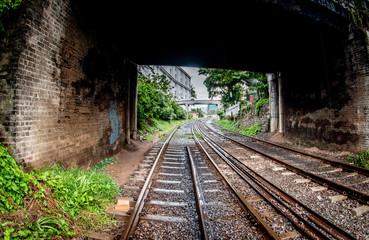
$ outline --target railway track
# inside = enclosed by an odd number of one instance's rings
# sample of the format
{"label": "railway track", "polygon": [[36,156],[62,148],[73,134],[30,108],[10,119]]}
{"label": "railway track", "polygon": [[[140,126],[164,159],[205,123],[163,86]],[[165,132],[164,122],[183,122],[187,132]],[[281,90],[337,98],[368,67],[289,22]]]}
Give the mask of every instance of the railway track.
{"label": "railway track", "polygon": [[[256,143],[255,139],[247,140],[237,135],[227,136],[199,122],[195,123],[187,123],[171,134],[165,142],[156,146],[149,154],[144,162],[146,177],[139,187],[127,186],[128,189],[140,189],[140,193],[135,198],[136,204],[126,222],[121,239],[282,239],[365,239],[369,236],[367,224],[355,225],[355,221],[367,221],[368,213],[355,219],[347,215],[345,204],[338,205],[337,210],[331,210],[331,206],[327,207],[334,217],[327,215],[327,211],[314,207],[314,202],[321,201],[310,197],[307,191],[307,184],[313,184],[308,177],[304,179],[310,180],[290,189],[284,185],[293,183],[292,179],[300,173],[294,169],[287,167],[276,161],[263,159],[266,154],[253,152],[243,145],[249,141]],[[358,207],[358,200],[345,199],[345,203],[351,205],[350,201],[355,201],[354,205]],[[314,187],[323,188],[328,188],[327,183]],[[343,217],[342,221],[337,223],[335,216]],[[346,217],[351,221],[346,228],[345,221]],[[336,191],[330,191],[329,195],[337,195]],[[277,151],[272,146],[272,150],[262,150],[268,152]],[[316,203],[324,209],[324,204]],[[303,165],[295,162],[297,166]],[[353,199],[360,198],[356,195]]]}
{"label": "railway track", "polygon": [[227,131],[227,135],[221,133],[212,129],[208,126],[205,127],[222,138],[230,141],[242,147],[249,149],[270,159],[282,165],[289,170],[309,179],[317,183],[334,190],[343,194],[342,198],[346,196],[356,200],[364,204],[369,204],[369,170],[358,167],[348,164],[301,151],[281,145],[255,138],[241,135],[233,132]]}
{"label": "railway track", "polygon": [[224,183],[220,176],[206,160],[192,138],[190,130],[191,123],[187,123],[175,132],[151,155],[152,159],[151,168],[142,187],[135,206],[126,222],[121,239],[240,239],[244,238],[251,239],[265,239],[265,237],[243,206],[235,196],[231,189]]}
{"label": "railway track", "polygon": [[[369,216],[367,202],[367,192],[363,192],[356,188],[350,186],[360,185],[362,181],[345,186],[336,181],[346,179],[351,176],[360,176],[365,179],[367,170],[359,168],[332,160],[316,156],[309,156],[309,159],[304,161],[307,155],[301,156],[302,152],[292,154],[292,149],[286,149],[279,151],[270,143],[264,143],[263,148],[257,148],[256,146],[261,140],[252,138],[248,138],[232,132],[227,131],[223,134],[215,133],[213,128],[207,126],[202,129],[207,132],[211,137],[227,151],[229,151],[233,154],[244,164],[256,171],[268,180],[289,194],[317,212],[329,221],[337,225],[358,239],[369,239],[368,222]],[[337,170],[338,166],[342,166],[342,169]],[[292,168],[287,164],[292,163]],[[280,161],[273,159],[278,157]],[[288,151],[288,155],[284,154]],[[279,162],[283,159],[283,163]],[[329,160],[331,164],[327,164]]]}
{"label": "railway track", "polygon": [[[260,215],[266,216],[269,214],[283,216],[283,221],[289,221],[293,226],[292,232],[296,234],[296,230],[304,237],[312,239],[356,239],[348,233],[344,231],[313,211],[296,199],[289,195],[243,164],[237,159],[223,149],[217,144],[203,131],[197,126],[197,134],[202,134],[204,142],[215,152],[221,157],[223,161],[239,175],[244,181],[244,183],[238,185],[248,185],[253,189],[254,193],[251,193],[252,197],[247,201],[257,201],[256,205],[269,205],[269,211],[260,212]],[[246,191],[249,195],[251,191]],[[220,160],[218,164],[222,164]],[[283,235],[279,234],[283,236],[289,235],[287,234]]]}

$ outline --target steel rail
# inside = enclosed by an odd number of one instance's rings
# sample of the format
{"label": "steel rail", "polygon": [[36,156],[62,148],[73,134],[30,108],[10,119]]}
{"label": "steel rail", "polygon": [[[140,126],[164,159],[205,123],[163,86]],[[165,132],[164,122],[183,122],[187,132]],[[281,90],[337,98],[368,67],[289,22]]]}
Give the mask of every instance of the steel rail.
{"label": "steel rail", "polygon": [[245,209],[249,211],[252,216],[259,224],[267,234],[268,238],[280,240],[281,239],[276,232],[274,232],[268,224],[264,221],[260,215],[245,198],[230,182],[226,176],[222,172],[218,166],[210,155],[205,149],[197,137],[194,131],[194,127],[191,129],[193,136],[196,143],[202,151],[205,154],[212,164],[217,171],[224,180],[226,184],[230,187],[241,203]]}
{"label": "steel rail", "polygon": [[[308,222],[299,215],[293,210],[285,203],[276,197],[270,194],[270,191],[252,176],[242,169],[225,155],[231,155],[226,152],[218,146],[203,132],[202,133],[205,141],[230,167],[266,201],[275,209],[282,215],[288,219],[293,225],[307,236],[312,239],[329,239],[320,232],[320,231],[316,229]],[[288,209],[291,214],[287,213],[286,209]],[[282,209],[278,204],[282,205],[283,207]]]}
{"label": "steel rail", "polygon": [[288,169],[319,184],[341,193],[344,195],[348,195],[349,197],[358,201],[365,204],[369,204],[369,195],[361,192],[349,187],[319,176],[315,174],[289,164],[285,162],[270,154],[261,151],[242,142],[240,142],[215,131],[210,129],[210,130],[226,139],[227,139],[241,146],[249,149],[255,152],[275,161],[283,165]]}
{"label": "steel rail", "polygon": [[[291,152],[301,154],[309,157],[318,159],[323,162],[331,164],[332,166],[339,167],[346,170],[351,171],[357,172],[364,175],[369,176],[369,170],[367,169],[356,166],[341,162],[331,159],[314,154],[304,152],[300,150],[293,148],[285,146],[279,144],[264,140],[249,136],[246,136],[228,129],[226,130],[232,133],[244,138],[248,138],[252,140],[267,144],[287,150]],[[220,133],[211,129],[210,127],[206,125],[206,127],[212,131],[213,131],[218,134],[223,135],[223,134]],[[225,137],[231,140],[231,138],[227,136],[224,135]]]}
{"label": "steel rail", "polygon": [[199,222],[201,235],[201,239],[210,240],[210,239],[214,239],[213,229],[211,228],[207,230],[205,222],[206,216],[204,213],[204,208],[205,208],[203,192],[201,186],[199,182],[200,182],[194,162],[191,152],[189,147],[187,145],[186,149],[189,157],[189,160],[191,168],[191,173],[193,178],[193,182],[196,198],[196,203],[198,214],[200,219]]}
{"label": "steel rail", "polygon": [[[337,239],[355,239],[351,235],[334,225],[329,221],[324,218],[306,206],[296,199],[286,193],[245,165],[226,151],[216,144],[202,131],[203,135],[212,142],[208,145],[212,147],[214,151],[221,152],[226,155],[227,161],[226,162],[232,164],[230,165],[233,169],[237,168],[236,172],[240,174],[239,172],[246,175],[250,179],[267,191],[271,191],[280,198],[275,198],[276,202],[277,201],[292,212],[299,211],[297,212],[306,211],[303,215],[313,222],[329,234]],[[305,232],[304,228],[307,226],[314,228],[308,222],[307,225],[302,225],[302,229],[298,226],[298,228]],[[270,200],[268,195],[266,199],[263,194],[259,192],[269,203]],[[306,224],[306,221],[302,217],[297,216],[303,220],[303,224]],[[310,230],[308,228],[306,233],[311,234]],[[323,239],[327,237],[320,235]],[[250,186],[255,186],[249,183]],[[281,198],[285,203],[280,200]],[[309,237],[315,237],[313,235]],[[272,206],[274,204],[271,202]],[[254,190],[258,191],[257,189]]]}
{"label": "steel rail", "polygon": [[157,166],[160,159],[162,158],[163,154],[166,150],[171,139],[175,133],[178,129],[177,127],[170,135],[161,147],[159,152],[148,175],[146,180],[139,195],[135,206],[124,228],[121,238],[121,240],[127,240],[135,229],[139,219],[139,216],[144,205],[144,203],[152,183],[152,180],[153,174]]}

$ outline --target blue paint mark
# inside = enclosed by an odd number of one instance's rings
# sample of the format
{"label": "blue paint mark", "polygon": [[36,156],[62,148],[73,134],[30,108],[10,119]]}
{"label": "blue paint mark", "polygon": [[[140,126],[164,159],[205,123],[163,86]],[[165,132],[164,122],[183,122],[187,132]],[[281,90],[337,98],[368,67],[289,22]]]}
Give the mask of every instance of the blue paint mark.
{"label": "blue paint mark", "polygon": [[116,102],[114,101],[110,101],[110,106],[112,107],[116,107]]}
{"label": "blue paint mark", "polygon": [[110,144],[111,144],[115,143],[118,137],[119,123],[117,115],[115,110],[113,109],[112,109],[109,114],[109,118],[111,122],[112,120],[112,126],[113,130],[111,134],[110,135]]}

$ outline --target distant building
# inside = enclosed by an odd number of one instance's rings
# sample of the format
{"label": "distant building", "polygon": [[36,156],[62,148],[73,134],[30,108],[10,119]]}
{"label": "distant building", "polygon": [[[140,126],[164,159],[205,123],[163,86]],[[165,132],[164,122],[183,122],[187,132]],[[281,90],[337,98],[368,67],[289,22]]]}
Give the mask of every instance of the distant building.
{"label": "distant building", "polygon": [[172,88],[171,91],[172,94],[176,100],[187,100],[191,99],[191,77],[181,67],[171,66],[146,65],[139,66],[139,71],[145,76],[149,76],[149,74],[163,74],[170,80]]}

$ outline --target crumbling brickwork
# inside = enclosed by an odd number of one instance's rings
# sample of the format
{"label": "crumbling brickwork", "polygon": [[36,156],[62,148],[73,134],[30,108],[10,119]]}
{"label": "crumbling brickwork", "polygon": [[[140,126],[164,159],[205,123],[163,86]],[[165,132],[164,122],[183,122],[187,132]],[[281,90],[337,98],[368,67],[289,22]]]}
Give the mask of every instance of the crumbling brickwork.
{"label": "crumbling brickwork", "polygon": [[29,166],[37,167],[49,163],[60,163],[64,165],[70,165],[103,158],[120,150],[125,145],[125,126],[130,126],[127,111],[132,106],[127,106],[127,95],[130,81],[136,82],[134,78],[136,70],[135,66],[126,62],[112,49],[100,43],[94,35],[85,33],[81,28],[68,0],[25,1],[18,13],[15,25],[10,29],[12,40],[8,39],[3,42],[0,62],[1,88],[0,94],[1,102],[0,118],[1,124],[0,133],[2,142],[11,147],[17,161]]}
{"label": "crumbling brickwork", "polygon": [[361,30],[357,30],[342,38],[336,38],[336,45],[330,46],[326,46],[326,56],[317,56],[316,60],[320,65],[326,67],[321,72],[311,69],[302,71],[298,74],[290,73],[285,73],[283,81],[285,88],[285,136],[294,143],[312,146],[317,146],[324,149],[339,150],[347,150],[355,152],[363,151],[369,149],[369,120],[368,116],[369,96],[369,72],[368,37],[367,33]]}

